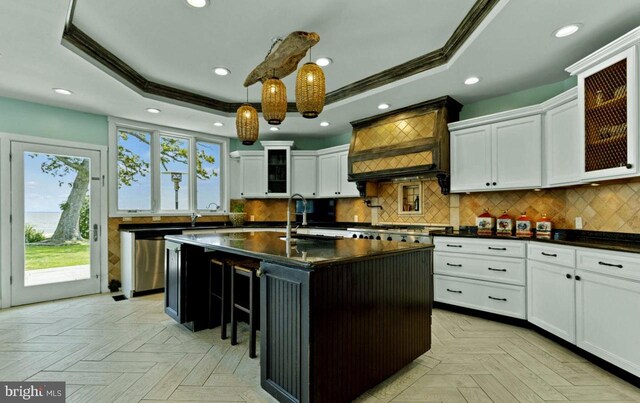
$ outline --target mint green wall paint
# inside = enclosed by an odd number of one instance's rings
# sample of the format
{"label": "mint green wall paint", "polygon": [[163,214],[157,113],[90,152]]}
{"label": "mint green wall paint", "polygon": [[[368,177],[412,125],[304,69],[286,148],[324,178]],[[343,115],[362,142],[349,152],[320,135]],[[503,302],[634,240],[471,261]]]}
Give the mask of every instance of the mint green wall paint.
{"label": "mint green wall paint", "polygon": [[34,136],[102,145],[108,145],[108,122],[106,116],[99,115],[24,101],[0,97],[0,132],[29,135]]}
{"label": "mint green wall paint", "polygon": [[545,85],[525,90],[492,98],[465,105],[460,113],[460,120],[468,119],[509,110],[538,104],[551,98],[577,85],[577,77],[573,76],[563,81]]}
{"label": "mint green wall paint", "polygon": [[[294,141],[294,149],[301,150],[316,150],[350,143],[351,137],[351,131],[340,135],[325,137],[284,136],[270,137],[266,141]],[[257,150],[262,150],[262,146],[260,144],[261,138],[257,142],[250,146],[245,146],[241,144],[237,138],[232,138],[230,142],[230,151]]]}

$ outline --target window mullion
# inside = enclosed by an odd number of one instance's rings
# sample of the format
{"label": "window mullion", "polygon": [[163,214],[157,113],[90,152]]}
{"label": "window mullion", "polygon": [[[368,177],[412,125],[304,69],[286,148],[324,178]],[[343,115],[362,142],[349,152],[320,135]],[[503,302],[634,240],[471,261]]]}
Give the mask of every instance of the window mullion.
{"label": "window mullion", "polygon": [[161,177],[160,170],[161,172],[160,161],[160,142],[159,138],[160,134],[158,131],[153,131],[152,136],[152,166],[151,170],[152,180],[152,213],[158,213],[160,210],[160,187]]}

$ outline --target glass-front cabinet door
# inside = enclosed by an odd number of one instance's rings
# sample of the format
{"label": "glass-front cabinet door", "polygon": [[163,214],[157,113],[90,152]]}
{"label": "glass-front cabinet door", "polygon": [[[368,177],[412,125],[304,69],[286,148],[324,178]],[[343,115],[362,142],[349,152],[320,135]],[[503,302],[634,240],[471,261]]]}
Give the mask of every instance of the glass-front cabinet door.
{"label": "glass-front cabinet door", "polygon": [[290,194],[290,179],[291,175],[290,168],[290,147],[286,146],[265,146],[265,160],[266,186],[267,197],[288,197]]}
{"label": "glass-front cabinet door", "polygon": [[583,179],[611,178],[631,175],[637,173],[637,113],[637,79],[636,48],[632,48],[595,66],[579,75],[580,94],[583,118],[582,157]]}

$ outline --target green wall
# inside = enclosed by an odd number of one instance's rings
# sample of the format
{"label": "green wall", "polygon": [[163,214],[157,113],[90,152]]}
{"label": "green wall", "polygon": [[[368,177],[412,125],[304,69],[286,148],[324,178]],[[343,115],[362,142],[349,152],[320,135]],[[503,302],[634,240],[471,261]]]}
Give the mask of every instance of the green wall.
{"label": "green wall", "polygon": [[[284,135],[276,137],[269,137],[268,141],[295,141],[294,149],[301,150],[316,150],[341,145],[350,143],[351,139],[351,132],[350,132],[339,135],[327,137],[308,137],[290,136]],[[262,146],[260,144],[261,138],[257,142],[250,146],[245,146],[241,144],[237,138],[232,138],[230,142],[230,151],[257,150],[262,150]]]}
{"label": "green wall", "polygon": [[0,132],[29,135],[54,139],[74,141],[102,145],[108,145],[108,121],[106,116],[75,111],[67,109],[0,97]]}
{"label": "green wall", "polygon": [[577,77],[573,76],[566,80],[533,88],[509,94],[483,100],[473,103],[464,105],[460,113],[460,120],[463,120],[509,110],[538,104],[547,100],[577,85]]}

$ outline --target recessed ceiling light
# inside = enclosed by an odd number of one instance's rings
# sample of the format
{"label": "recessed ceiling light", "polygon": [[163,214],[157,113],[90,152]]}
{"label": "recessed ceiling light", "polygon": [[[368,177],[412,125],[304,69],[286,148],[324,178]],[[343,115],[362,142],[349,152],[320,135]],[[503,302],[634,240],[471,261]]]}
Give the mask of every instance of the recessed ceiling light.
{"label": "recessed ceiling light", "polygon": [[330,65],[333,61],[331,58],[327,57],[321,57],[316,60],[316,64],[317,64],[322,67],[324,67]]}
{"label": "recessed ceiling light", "polygon": [[270,127],[270,130],[273,131],[278,131],[281,130],[277,127]]}
{"label": "recessed ceiling light", "polygon": [[213,70],[215,74],[219,75],[220,76],[225,76],[229,74],[230,74],[230,70],[228,68],[224,67],[215,67]]}
{"label": "recessed ceiling light", "polygon": [[386,103],[382,103],[378,105],[378,109],[383,110],[388,109],[390,106],[391,105]]}
{"label": "recessed ceiling light", "polygon": [[464,84],[468,85],[472,85],[477,84],[480,80],[480,78],[474,76],[467,78],[464,82]]}
{"label": "recessed ceiling light", "polygon": [[581,25],[579,24],[571,24],[560,28],[555,31],[554,31],[553,35],[557,38],[561,38],[569,36],[575,33],[580,29]]}
{"label": "recessed ceiling light", "polygon": [[60,88],[53,88],[53,91],[58,94],[63,95],[70,95],[74,93],[72,91]]}
{"label": "recessed ceiling light", "polygon": [[196,8],[200,8],[204,7],[208,4],[208,0],[186,0],[187,4],[191,6]]}
{"label": "recessed ceiling light", "polygon": [[324,121],[320,123],[320,126],[325,127],[329,126],[331,124],[328,122]]}
{"label": "recessed ceiling light", "polygon": [[225,125],[221,122],[216,122],[215,121],[214,126],[219,127],[221,127]]}
{"label": "recessed ceiling light", "polygon": [[147,108],[146,111],[153,114],[157,114],[161,112],[161,110],[156,108]]}

